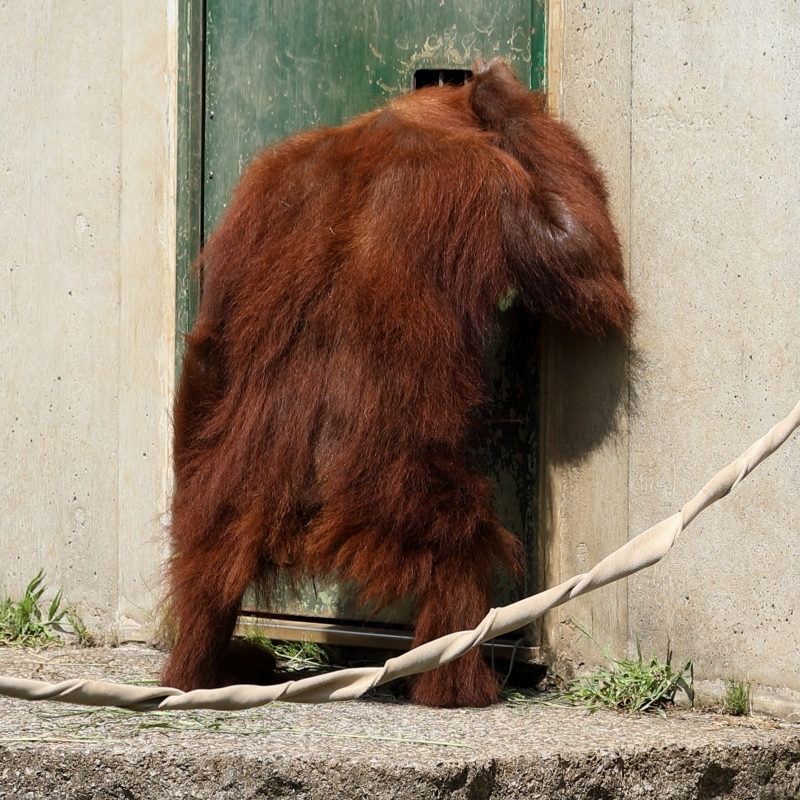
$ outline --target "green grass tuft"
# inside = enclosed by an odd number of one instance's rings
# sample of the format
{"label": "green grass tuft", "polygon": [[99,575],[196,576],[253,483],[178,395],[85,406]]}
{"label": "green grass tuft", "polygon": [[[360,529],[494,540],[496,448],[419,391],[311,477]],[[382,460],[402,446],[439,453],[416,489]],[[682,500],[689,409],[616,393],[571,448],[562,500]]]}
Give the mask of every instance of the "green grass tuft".
{"label": "green grass tuft", "polygon": [[78,644],[82,647],[95,647],[98,643],[95,634],[90,631],[72,606],[67,608],[66,614],[69,625],[72,629],[73,634],[78,638]]}
{"label": "green grass tuft", "polygon": [[246,641],[256,645],[274,654],[274,649],[273,644],[270,638],[260,630],[253,629],[243,636],[244,641]]}
{"label": "green grass tuft", "polygon": [[[602,708],[607,708],[630,712],[655,711],[663,716],[665,707],[674,703],[678,690],[684,691],[692,704],[694,699],[693,682],[693,663],[689,660],[680,671],[671,666],[672,653],[669,646],[665,662],[661,663],[654,654],[648,662],[643,659],[640,645],[637,639],[637,657],[618,660],[610,657],[608,647],[603,652],[610,667],[572,681],[560,698],[573,705],[583,707],[592,711]],[[576,623],[580,631],[596,644],[591,634],[580,624]]]}
{"label": "green grass tuft", "polygon": [[735,716],[748,716],[752,713],[751,690],[751,685],[749,681],[739,680],[730,678],[725,680],[725,696],[722,710],[724,714]]}
{"label": "green grass tuft", "polygon": [[7,646],[40,646],[50,643],[56,638],[52,629],[68,614],[68,610],[60,608],[63,594],[62,590],[58,590],[45,615],[39,607],[39,603],[46,589],[44,582],[44,572],[41,568],[38,573],[28,585],[22,599],[17,602],[8,597],[0,603],[0,644]]}

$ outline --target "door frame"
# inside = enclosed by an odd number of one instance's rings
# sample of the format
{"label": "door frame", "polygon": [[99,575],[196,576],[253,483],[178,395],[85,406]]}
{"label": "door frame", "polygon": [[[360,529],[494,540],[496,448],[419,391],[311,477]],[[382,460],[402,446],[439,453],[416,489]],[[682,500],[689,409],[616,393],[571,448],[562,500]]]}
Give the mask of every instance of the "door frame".
{"label": "door frame", "polygon": [[[176,277],[175,336],[176,384],[179,380],[185,347],[184,340],[198,311],[201,293],[199,280],[193,269],[199,255],[204,237],[203,213],[206,40],[206,0],[178,0],[177,174]],[[263,631],[268,621],[270,637],[288,640],[312,640],[332,644],[408,649],[412,636],[377,628],[356,628],[323,622],[314,624],[241,616],[236,633],[245,634],[255,627]],[[548,72],[552,54],[550,23],[550,0],[531,0],[531,46],[530,84],[533,89],[548,92]],[[542,621],[538,620],[526,628],[524,646],[501,642],[484,644],[484,649],[500,660],[514,659],[521,662],[543,663]],[[540,503],[537,524],[537,553],[535,574],[528,576],[535,586],[543,587],[549,569],[546,564],[551,550],[546,544],[552,537],[552,532],[546,529]],[[538,494],[542,495],[545,470],[544,435],[539,435]],[[540,432],[544,432],[544,374],[541,374],[539,395]],[[541,357],[538,362],[544,369],[545,360]],[[542,349],[546,345],[543,330]],[[559,7],[560,0],[555,0],[554,5]]]}

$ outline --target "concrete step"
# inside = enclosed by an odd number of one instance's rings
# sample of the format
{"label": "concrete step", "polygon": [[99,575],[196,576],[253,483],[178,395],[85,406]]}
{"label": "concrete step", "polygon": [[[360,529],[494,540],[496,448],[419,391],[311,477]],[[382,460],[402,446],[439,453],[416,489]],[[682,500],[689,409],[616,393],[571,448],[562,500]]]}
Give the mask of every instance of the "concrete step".
{"label": "concrete step", "polygon": [[[0,702],[0,798],[137,798],[301,798],[312,800],[467,798],[471,800],[656,798],[663,800],[694,798],[800,798],[800,725],[759,717],[740,720],[712,714],[675,710],[665,719],[655,715],[626,715],[555,708],[536,703],[505,703],[488,709],[444,710],[421,708],[386,699],[317,706],[278,704],[235,714],[209,711],[138,714],[49,703],[30,703],[2,698]],[[0,648],[0,674],[54,680],[81,676],[128,682],[155,677],[164,656],[150,649],[120,648],[22,650]]]}

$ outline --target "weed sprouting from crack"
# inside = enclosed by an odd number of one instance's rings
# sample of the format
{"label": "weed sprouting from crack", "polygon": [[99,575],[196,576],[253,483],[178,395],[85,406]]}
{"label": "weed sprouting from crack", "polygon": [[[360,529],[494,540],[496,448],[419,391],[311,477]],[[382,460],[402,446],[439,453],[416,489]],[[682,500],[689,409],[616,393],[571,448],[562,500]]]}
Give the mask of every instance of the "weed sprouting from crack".
{"label": "weed sprouting from crack", "polygon": [[68,610],[60,608],[63,596],[62,590],[59,590],[51,602],[46,614],[39,608],[39,603],[46,589],[44,582],[44,570],[42,568],[28,585],[21,600],[15,601],[9,597],[0,602],[0,644],[7,646],[40,646],[48,644],[57,639],[52,630],[68,614]]}
{"label": "weed sprouting from crack", "polygon": [[722,713],[733,716],[749,716],[752,712],[751,685],[750,681],[740,680],[733,678],[727,678],[725,681],[725,696],[723,702]]}
{"label": "weed sprouting from crack", "polygon": [[[673,704],[678,691],[683,690],[693,704],[693,664],[690,660],[679,670],[671,665],[672,653],[668,644],[666,659],[662,663],[654,654],[648,662],[643,658],[640,644],[637,639],[637,658],[614,659],[610,656],[608,647],[603,649],[605,659],[609,664],[609,668],[602,668],[591,674],[573,680],[559,698],[573,706],[579,706],[592,711],[602,708],[607,708],[630,712],[654,711],[665,717],[664,707]],[[597,645],[596,640],[583,626],[575,622],[579,630]]]}

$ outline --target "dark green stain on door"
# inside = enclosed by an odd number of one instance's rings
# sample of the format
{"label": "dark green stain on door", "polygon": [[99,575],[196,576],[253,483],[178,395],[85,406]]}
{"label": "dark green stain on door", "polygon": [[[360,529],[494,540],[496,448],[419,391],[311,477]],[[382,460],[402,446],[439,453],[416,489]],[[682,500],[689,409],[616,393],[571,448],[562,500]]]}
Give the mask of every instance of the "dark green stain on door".
{"label": "dark green stain on door", "polygon": [[[416,70],[468,70],[476,57],[502,57],[512,64],[521,81],[535,89],[544,86],[545,20],[543,0],[373,0],[205,0],[204,30],[196,31],[199,0],[184,0],[183,12],[194,49],[204,47],[203,98],[188,90],[182,116],[189,136],[196,135],[198,99],[204,99],[202,156],[186,142],[183,148],[190,175],[202,174],[202,217],[186,235],[201,227],[205,236],[215,227],[246,164],[265,146],[299,130],[320,125],[337,125],[410,89]],[[523,540],[528,559],[525,584],[517,587],[507,576],[497,580],[495,603],[503,604],[534,590],[538,484],[538,326],[516,306],[498,311],[498,334],[487,357],[494,405],[477,423],[473,452],[478,463],[495,484],[495,508],[503,523]],[[297,598],[286,591],[264,611],[291,615],[357,620],[371,615],[355,606],[348,588],[327,580],[305,586]],[[409,611],[400,607],[372,615],[370,619],[405,622]],[[184,74],[197,82],[197,53],[186,59]],[[183,179],[185,197],[199,196],[192,179]],[[184,240],[178,244],[186,253],[197,250]],[[186,294],[186,276],[178,284]],[[185,11],[194,8],[194,19]]]}

